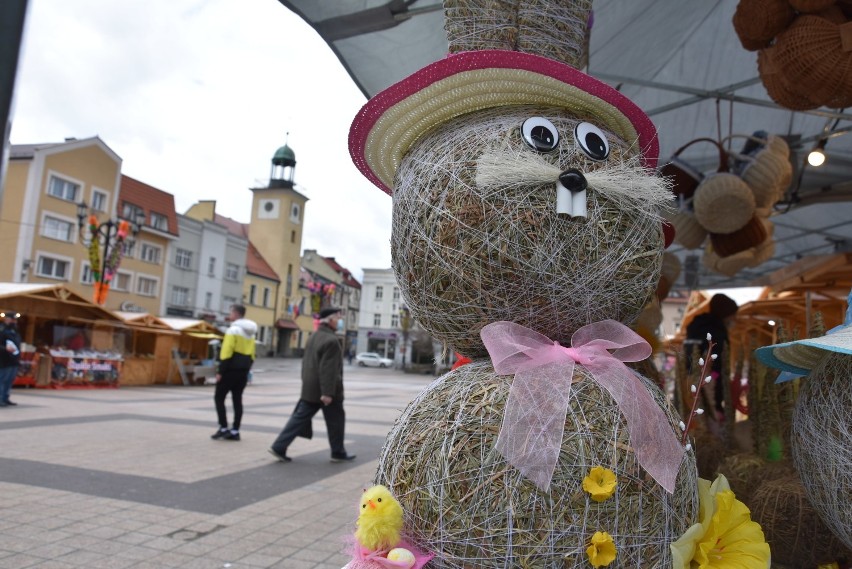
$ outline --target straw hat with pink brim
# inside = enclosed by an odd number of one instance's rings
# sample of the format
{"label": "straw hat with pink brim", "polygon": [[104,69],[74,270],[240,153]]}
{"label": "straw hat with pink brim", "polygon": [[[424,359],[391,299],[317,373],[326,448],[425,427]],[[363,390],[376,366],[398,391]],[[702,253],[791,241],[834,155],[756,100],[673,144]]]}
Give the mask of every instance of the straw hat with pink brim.
{"label": "straw hat with pink brim", "polygon": [[365,104],[352,123],[349,136],[350,153],[355,164],[366,177],[386,193],[392,194],[393,179],[402,158],[417,140],[433,128],[461,115],[484,109],[514,105],[540,105],[566,108],[582,117],[592,117],[627,144],[636,146],[641,153],[643,167],[655,169],[659,148],[655,127],[645,113],[632,102],[613,88],[566,64],[534,54],[504,50],[478,50],[452,54],[420,70],[376,95]]}
{"label": "straw hat with pink brim", "polygon": [[852,355],[852,292],[849,293],[849,304],[844,323],[830,330],[823,336],[815,338],[805,339],[767,346],[757,349],[755,353],[759,360],[768,366],[789,372],[790,376],[779,378],[779,382],[797,376],[807,375],[831,352]]}

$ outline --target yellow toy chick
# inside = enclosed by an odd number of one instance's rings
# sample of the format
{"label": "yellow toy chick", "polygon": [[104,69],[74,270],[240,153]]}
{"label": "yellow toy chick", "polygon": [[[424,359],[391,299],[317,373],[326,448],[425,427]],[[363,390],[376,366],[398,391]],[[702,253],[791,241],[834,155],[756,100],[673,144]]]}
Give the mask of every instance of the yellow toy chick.
{"label": "yellow toy chick", "polygon": [[377,485],[366,490],[362,495],[355,537],[362,546],[374,551],[393,549],[400,542],[400,533],[403,523],[403,510],[399,503],[385,486]]}

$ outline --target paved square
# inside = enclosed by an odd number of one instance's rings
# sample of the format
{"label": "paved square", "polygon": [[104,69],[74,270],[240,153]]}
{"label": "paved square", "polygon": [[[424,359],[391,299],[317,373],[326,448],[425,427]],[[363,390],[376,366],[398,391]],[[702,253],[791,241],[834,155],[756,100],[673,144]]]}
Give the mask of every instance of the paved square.
{"label": "paved square", "polygon": [[52,569],[245,568],[338,569],[348,561],[342,552],[345,538],[353,532],[360,490],[371,484],[380,447],[396,416],[433,379],[386,369],[345,367],[346,450],[359,456],[353,463],[332,464],[322,414],[315,416],[313,440],[297,439],[287,453],[295,460],[287,464],[276,462],[266,451],[296,405],[300,388],[300,360],[262,359],[255,364],[254,381],[244,392],[244,414],[240,442],[210,440],[217,427],[211,386],[165,386],[91,390],[42,390],[14,388],[11,398],[20,405],[0,410],[0,567]]}

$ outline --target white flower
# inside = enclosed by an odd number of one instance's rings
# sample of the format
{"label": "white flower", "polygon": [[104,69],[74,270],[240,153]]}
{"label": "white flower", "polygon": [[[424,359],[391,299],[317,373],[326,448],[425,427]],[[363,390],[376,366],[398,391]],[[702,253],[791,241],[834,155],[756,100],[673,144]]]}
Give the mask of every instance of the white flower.
{"label": "white flower", "polygon": [[697,391],[697,389],[695,385],[691,385],[690,388],[691,391],[694,395]]}
{"label": "white flower", "polygon": [[716,360],[718,358],[718,354],[712,354],[711,357],[712,360]]}
{"label": "white flower", "polygon": [[706,338],[708,342],[712,340],[712,334],[708,332]]}
{"label": "white flower", "polygon": [[698,364],[702,366],[705,364],[705,361],[703,357],[701,358],[699,358],[699,360]]}
{"label": "white flower", "polygon": [[712,376],[707,376],[704,381],[706,383],[710,383],[712,380]]}
{"label": "white flower", "polygon": [[696,414],[699,415],[703,414],[704,412],[705,411],[701,408],[697,408],[695,411]]}
{"label": "white flower", "polygon": [[682,431],[686,429],[686,426],[682,420],[680,423],[679,421],[679,426]]}

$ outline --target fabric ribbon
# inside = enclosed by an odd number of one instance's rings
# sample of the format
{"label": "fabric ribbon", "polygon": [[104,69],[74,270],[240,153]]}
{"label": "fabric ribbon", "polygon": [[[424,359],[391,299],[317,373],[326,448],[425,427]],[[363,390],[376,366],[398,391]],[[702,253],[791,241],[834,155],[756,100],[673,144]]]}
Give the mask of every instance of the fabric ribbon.
{"label": "fabric ribbon", "polygon": [[497,375],[514,375],[496,448],[511,464],[543,491],[548,491],[560,453],[575,363],[587,369],[597,383],[613,397],[626,421],[631,445],[641,466],[669,493],[673,493],[678,472],[685,451],[670,426],[668,417],[654,400],[639,377],[622,363],[640,361],[652,355],[649,344],[629,328],[614,320],[606,320],[581,327],[573,334],[570,347],[565,347],[541,334],[518,324],[502,321],[486,325],[480,333]]}

